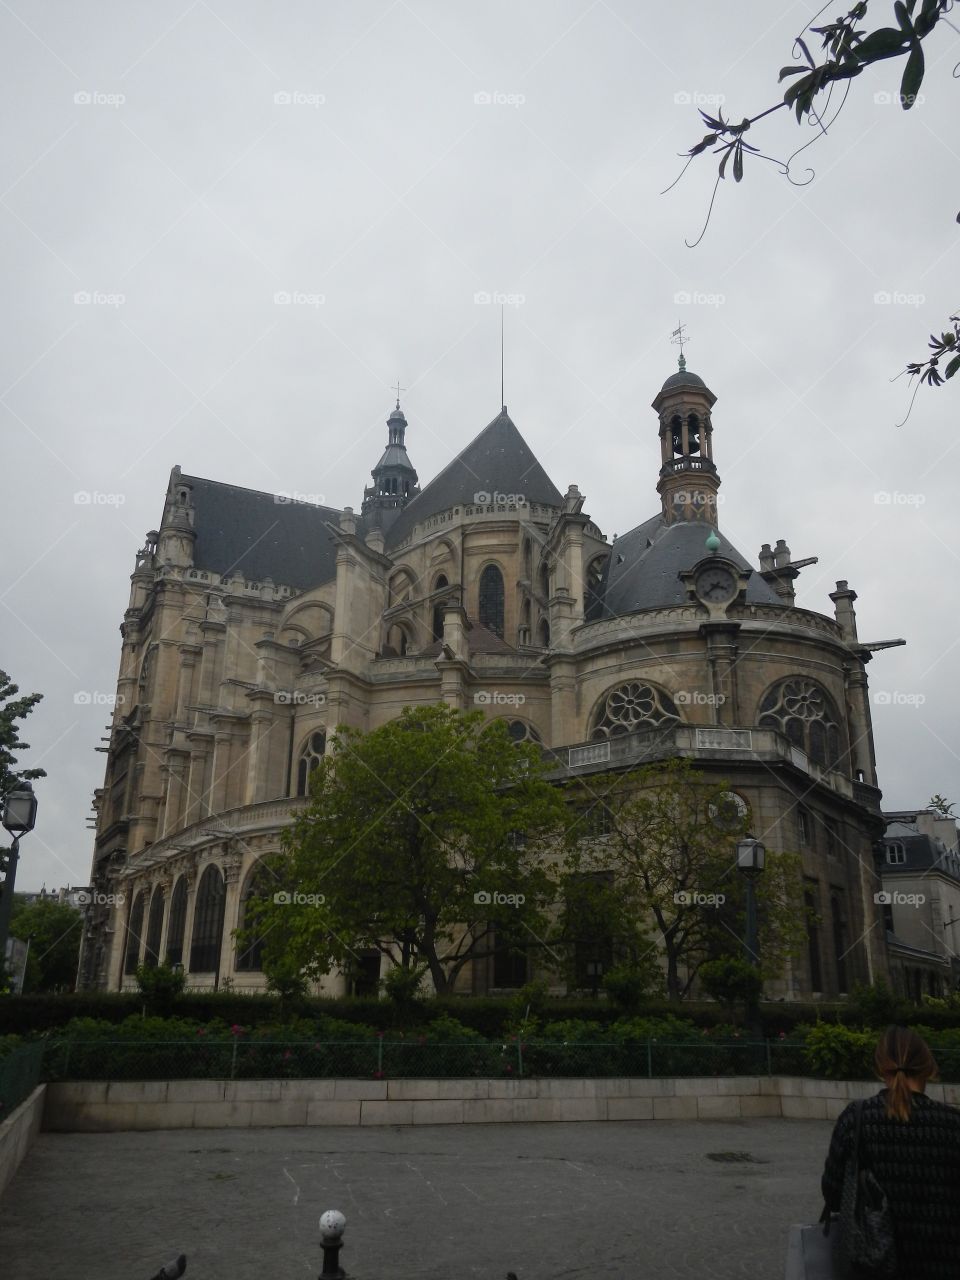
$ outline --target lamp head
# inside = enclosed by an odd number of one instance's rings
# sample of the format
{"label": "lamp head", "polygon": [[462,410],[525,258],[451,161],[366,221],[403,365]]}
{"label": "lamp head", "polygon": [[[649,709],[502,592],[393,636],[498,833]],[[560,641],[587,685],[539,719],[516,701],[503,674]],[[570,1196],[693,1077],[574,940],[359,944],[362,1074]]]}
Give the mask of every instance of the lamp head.
{"label": "lamp head", "polygon": [[33,829],[35,825],[37,809],[37,800],[29,780],[22,780],[5,796],[2,820],[3,828],[16,839]]}

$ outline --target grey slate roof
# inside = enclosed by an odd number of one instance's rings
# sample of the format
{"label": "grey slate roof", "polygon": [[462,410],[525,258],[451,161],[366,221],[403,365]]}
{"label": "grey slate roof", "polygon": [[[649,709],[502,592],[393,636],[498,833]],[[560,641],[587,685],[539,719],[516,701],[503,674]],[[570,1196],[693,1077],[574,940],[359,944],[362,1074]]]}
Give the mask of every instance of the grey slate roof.
{"label": "grey slate roof", "polygon": [[936,840],[923,833],[918,833],[916,827],[904,822],[893,821],[888,823],[884,839],[884,845],[899,844],[903,846],[906,862],[890,864],[885,859],[881,866],[882,875],[938,870],[960,881],[960,856]]}
{"label": "grey slate roof", "polygon": [[[710,530],[707,525],[695,522],[666,525],[661,513],[614,540],[596,600],[591,607],[588,620],[619,616],[650,608],[677,605],[687,602],[687,593],[679,574],[710,554],[704,544]],[[754,571],[747,584],[746,597],[749,603],[783,604],[771,587]],[[717,553],[746,569],[752,568],[738,550],[717,529],[720,545]]]}
{"label": "grey slate roof", "polygon": [[700,376],[690,371],[684,370],[669,376],[665,381],[661,390],[667,390],[684,385],[688,385],[706,389],[706,384]]}
{"label": "grey slate roof", "polygon": [[395,546],[410,534],[415,524],[451,507],[472,504],[477,491],[522,494],[527,502],[558,507],[562,506],[563,498],[538,461],[505,410],[501,413],[436,476],[400,513],[388,532],[387,546]]}
{"label": "grey slate roof", "polygon": [[335,578],[336,548],[325,523],[339,523],[339,510],[302,502],[278,501],[274,495],[183,474],[182,480],[192,487],[196,537],[194,556],[195,567],[223,575],[238,569],[248,581],[260,581],[269,575],[275,583],[305,589]]}

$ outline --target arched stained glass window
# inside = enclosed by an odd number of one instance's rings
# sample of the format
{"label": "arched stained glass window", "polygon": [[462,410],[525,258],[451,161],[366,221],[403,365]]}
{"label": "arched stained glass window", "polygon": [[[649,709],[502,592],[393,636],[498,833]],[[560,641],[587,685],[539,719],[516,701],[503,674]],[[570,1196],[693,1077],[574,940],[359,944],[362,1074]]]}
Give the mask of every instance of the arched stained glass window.
{"label": "arched stained glass window", "polygon": [[171,898],[170,917],[168,927],[166,954],[166,963],[171,966],[182,965],[183,961],[185,927],[188,891],[186,877],[180,876],[176,883]]}
{"label": "arched stained glass window", "polygon": [[191,973],[205,973],[218,971],[223,932],[225,903],[225,886],[222,874],[216,865],[212,864],[205,869],[198,886],[189,966]]}
{"label": "arched stained glass window", "polygon": [[298,764],[297,775],[297,796],[307,796],[310,776],[319,766],[325,750],[325,733],[321,731],[313,732],[301,752]]}
{"label": "arched stained glass window", "polygon": [[769,690],[761,701],[758,713],[758,723],[761,728],[773,728],[783,733],[792,744],[805,751],[812,762],[826,769],[839,769],[842,764],[843,748],[839,718],[832,700],[822,687],[813,680],[797,676],[780,681]]}
{"label": "arched stained glass window", "polygon": [[144,920],[146,905],[146,890],[141,890],[136,896],[133,903],[128,923],[124,968],[125,975],[133,975],[137,969],[143,936]]}
{"label": "arched stained glass window", "polygon": [[485,567],[481,575],[479,585],[479,621],[500,637],[504,637],[504,602],[505,596],[503,575],[496,565],[490,564]]}
{"label": "arched stained glass window", "polygon": [[[238,922],[238,929],[242,930],[257,923],[249,911],[251,901],[265,901],[271,897],[277,885],[277,878],[261,859],[253,867],[247,878],[246,885],[242,893]],[[263,934],[252,938],[246,937],[238,940],[236,959],[236,971],[241,972],[259,972],[262,968]]]}
{"label": "arched stained glass window", "polygon": [[151,899],[148,922],[144,964],[151,967],[158,966],[160,959],[160,945],[162,932],[165,902],[162,888],[158,886],[154,889]]}

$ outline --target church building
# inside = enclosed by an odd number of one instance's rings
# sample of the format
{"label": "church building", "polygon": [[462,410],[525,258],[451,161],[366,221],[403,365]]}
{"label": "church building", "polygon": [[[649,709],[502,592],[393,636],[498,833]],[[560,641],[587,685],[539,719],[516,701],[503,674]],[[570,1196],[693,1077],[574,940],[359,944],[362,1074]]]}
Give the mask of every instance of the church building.
{"label": "church building", "polygon": [[[407,450],[407,423],[398,401],[387,421],[387,442],[358,509],[325,507],[193,476],[172,468],[159,529],[148,533],[132,574],[104,783],[95,796],[97,830],[81,960],[82,987],[132,989],[139,963],[182,964],[190,987],[262,989],[259,949],[236,942],[248,898],[264,889],[260,861],[278,851],[281,831],[307,802],[308,780],[338,725],[374,730],[413,705],[441,703],[505,719],[513,738],[543,744],[565,778],[634,767],[652,759],[680,755],[731,787],[731,801],[767,847],[802,854],[805,903],[815,917],[804,952],[766,992],[787,999],[833,998],[888,972],[875,852],[884,835],[865,668],[875,648],[858,639],[853,589],[839,580],[826,613],[796,607],[795,583],[802,566],[782,539],[764,544],[754,565],[728,539],[718,519],[722,426],[714,440],[714,394],[681,358],[654,398],[650,430],[660,436],[660,474],[650,477],[652,515],[611,542],[587,511],[576,484],[559,491],[504,408],[431,482],[422,485]],[[532,976],[513,956],[508,966],[486,957],[462,975],[465,994],[510,989]],[[328,977],[324,991],[375,990],[381,959],[372,956],[361,973]]]}

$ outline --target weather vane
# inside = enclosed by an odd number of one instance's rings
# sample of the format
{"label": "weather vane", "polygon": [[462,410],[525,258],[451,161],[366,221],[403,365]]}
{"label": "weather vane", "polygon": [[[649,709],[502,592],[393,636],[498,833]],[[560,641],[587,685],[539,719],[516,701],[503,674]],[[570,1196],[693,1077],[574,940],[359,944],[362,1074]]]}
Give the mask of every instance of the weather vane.
{"label": "weather vane", "polygon": [[399,411],[400,407],[400,401],[399,399],[401,391],[406,390],[406,388],[400,387],[399,378],[395,388],[397,397],[396,402],[396,407]]}
{"label": "weather vane", "polygon": [[678,327],[671,333],[671,342],[680,346],[680,354],[678,364],[681,372],[686,369],[686,363],[683,351],[684,342],[689,342],[690,338],[685,332],[687,327],[683,322],[678,322]]}

